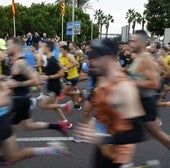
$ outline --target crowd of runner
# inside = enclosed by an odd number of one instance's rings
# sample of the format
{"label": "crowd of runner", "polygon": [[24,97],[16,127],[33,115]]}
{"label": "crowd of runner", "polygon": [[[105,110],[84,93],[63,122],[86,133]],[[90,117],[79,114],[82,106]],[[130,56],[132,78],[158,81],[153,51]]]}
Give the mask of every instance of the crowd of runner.
{"label": "crowd of runner", "polygon": [[[170,106],[170,102],[167,98],[167,94],[170,89],[170,44],[161,45],[160,43],[156,42],[149,43],[149,38],[145,31],[141,30],[137,30],[130,38],[128,43],[119,43],[114,40],[105,39],[88,41],[81,44],[76,44],[73,42],[60,41],[60,37],[48,38],[45,32],[41,38],[36,31],[33,36],[30,32],[25,38],[16,37],[0,39],[0,122],[0,142],[3,150],[3,154],[0,158],[0,165],[11,164],[24,159],[36,156],[50,154],[61,154],[66,156],[70,156],[67,146],[63,143],[59,142],[50,142],[44,147],[36,147],[19,149],[16,140],[16,131],[19,124],[26,130],[49,129],[55,130],[61,132],[65,137],[74,124],[66,118],[65,113],[70,113],[77,110],[82,110],[82,114],[83,122],[75,127],[74,138],[74,142],[83,142],[96,144],[95,160],[96,164],[96,168],[119,168],[123,165],[132,163],[136,145],[138,143],[147,140],[145,136],[146,131],[150,133],[152,137],[159,141],[170,150],[170,137],[161,128],[162,121],[157,111],[157,106]],[[36,122],[33,119],[30,112],[35,106],[55,112],[60,119],[56,123]],[[30,50],[33,55],[33,65],[25,56],[26,50]],[[78,83],[82,81],[86,81],[88,87],[84,90],[79,90]],[[60,100],[67,96],[71,99],[64,103],[60,103]],[[38,97],[32,97],[31,92],[34,90],[39,93]]]}

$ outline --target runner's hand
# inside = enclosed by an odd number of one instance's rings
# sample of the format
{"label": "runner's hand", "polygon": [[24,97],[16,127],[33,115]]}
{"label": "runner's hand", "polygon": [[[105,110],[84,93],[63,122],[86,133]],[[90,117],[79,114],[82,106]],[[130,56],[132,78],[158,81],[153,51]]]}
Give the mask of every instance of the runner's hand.
{"label": "runner's hand", "polygon": [[74,136],[81,139],[84,142],[93,144],[97,144],[101,143],[104,137],[105,137],[104,134],[97,132],[95,128],[95,120],[91,120],[88,124],[79,123],[76,127],[76,129],[74,131]]}
{"label": "runner's hand", "polygon": [[6,84],[8,88],[12,88],[19,87],[21,82],[17,81],[13,79],[8,79],[6,82]]}

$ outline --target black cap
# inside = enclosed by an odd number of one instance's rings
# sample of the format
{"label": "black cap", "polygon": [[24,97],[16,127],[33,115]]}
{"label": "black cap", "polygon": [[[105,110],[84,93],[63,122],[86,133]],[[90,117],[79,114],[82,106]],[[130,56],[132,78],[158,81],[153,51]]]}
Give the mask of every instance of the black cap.
{"label": "black cap", "polygon": [[118,42],[115,40],[108,39],[104,39],[102,40],[93,40],[90,42],[91,50],[87,52],[88,57],[92,57],[107,56],[109,55],[114,56],[116,57],[118,53]]}

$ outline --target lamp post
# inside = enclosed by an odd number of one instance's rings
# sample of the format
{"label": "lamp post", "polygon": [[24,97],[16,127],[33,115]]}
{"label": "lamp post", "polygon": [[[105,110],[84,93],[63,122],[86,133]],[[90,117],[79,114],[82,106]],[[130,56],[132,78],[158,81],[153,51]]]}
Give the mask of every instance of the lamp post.
{"label": "lamp post", "polygon": [[74,23],[75,9],[75,0],[72,0],[72,42],[74,42]]}
{"label": "lamp post", "polygon": [[63,42],[63,32],[64,26],[64,22],[65,8],[65,0],[61,0],[60,3],[61,1],[61,7],[62,21],[62,37],[61,38]]}
{"label": "lamp post", "polygon": [[91,41],[93,38],[93,18],[91,21]]}
{"label": "lamp post", "polygon": [[[93,23],[94,21],[94,17],[92,15],[91,26],[91,41],[93,39],[94,29]],[[95,13],[96,12],[92,7],[91,10]]]}

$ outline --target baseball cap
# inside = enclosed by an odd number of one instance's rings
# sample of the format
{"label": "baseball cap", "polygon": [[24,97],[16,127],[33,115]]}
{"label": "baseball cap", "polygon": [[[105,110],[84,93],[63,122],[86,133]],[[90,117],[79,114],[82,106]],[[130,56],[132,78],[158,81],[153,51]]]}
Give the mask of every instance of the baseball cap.
{"label": "baseball cap", "polygon": [[7,48],[6,47],[6,43],[4,39],[0,38],[0,50],[6,50]]}
{"label": "baseball cap", "polygon": [[107,56],[109,55],[114,56],[116,57],[118,53],[118,42],[115,40],[108,39],[104,39],[102,40],[92,40],[90,43],[91,50],[87,52],[88,57],[92,57]]}

